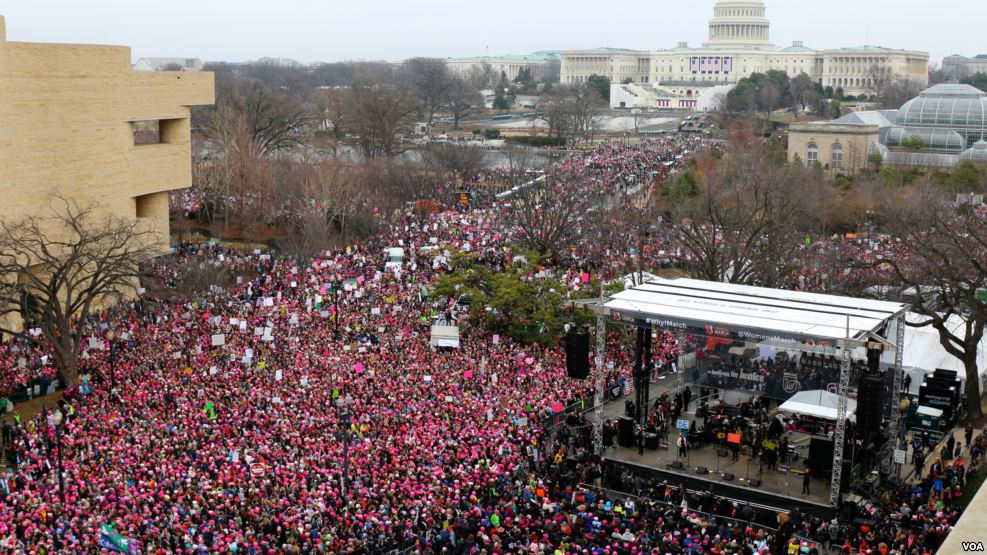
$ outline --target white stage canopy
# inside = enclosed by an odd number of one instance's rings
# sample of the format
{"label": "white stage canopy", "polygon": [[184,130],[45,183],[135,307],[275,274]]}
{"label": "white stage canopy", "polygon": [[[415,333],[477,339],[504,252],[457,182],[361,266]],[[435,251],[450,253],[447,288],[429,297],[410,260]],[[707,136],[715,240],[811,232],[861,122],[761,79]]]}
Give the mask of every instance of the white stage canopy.
{"label": "white stage canopy", "polygon": [[907,304],[845,297],[688,279],[658,279],[613,295],[604,305],[614,319],[638,325],[687,330],[704,330],[709,326],[738,334],[740,338],[758,341],[773,340],[795,345],[807,340],[833,343],[848,336],[852,339],[865,340],[868,332],[878,332],[886,323],[907,310]]}
{"label": "white stage canopy", "polygon": [[[797,393],[787,401],[779,406],[779,411],[788,414],[795,414],[836,421],[839,395],[823,390],[812,390]],[[856,401],[852,399],[847,399],[847,419],[855,422]]]}

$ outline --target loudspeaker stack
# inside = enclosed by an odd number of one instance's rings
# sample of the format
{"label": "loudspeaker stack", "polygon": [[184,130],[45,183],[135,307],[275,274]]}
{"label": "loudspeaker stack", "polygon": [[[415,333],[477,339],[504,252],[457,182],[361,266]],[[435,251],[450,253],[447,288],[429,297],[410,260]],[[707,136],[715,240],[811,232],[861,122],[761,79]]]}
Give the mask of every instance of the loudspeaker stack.
{"label": "loudspeaker stack", "polygon": [[883,405],[883,393],[884,385],[882,377],[876,374],[866,374],[861,376],[858,386],[857,411],[857,429],[862,432],[878,432],[882,421]]}
{"label": "loudspeaker stack", "polygon": [[567,334],[565,343],[567,371],[569,378],[584,380],[589,377],[589,335],[586,333],[579,333],[571,332]]}

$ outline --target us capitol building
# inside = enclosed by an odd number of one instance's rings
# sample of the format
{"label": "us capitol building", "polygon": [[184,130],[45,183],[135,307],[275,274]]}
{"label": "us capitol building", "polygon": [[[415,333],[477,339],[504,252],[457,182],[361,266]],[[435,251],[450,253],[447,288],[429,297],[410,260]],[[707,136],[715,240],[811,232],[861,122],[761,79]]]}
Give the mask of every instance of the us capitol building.
{"label": "us capitol building", "polygon": [[604,75],[616,84],[629,80],[641,84],[651,84],[685,97],[694,96],[711,87],[734,84],[744,77],[773,70],[781,70],[794,77],[804,72],[823,87],[842,88],[846,95],[874,94],[872,79],[876,75],[910,79],[922,87],[928,84],[928,52],[869,46],[823,50],[814,50],[797,41],[791,46],[778,49],[769,39],[769,22],[762,0],[719,0],[714,7],[714,15],[709,24],[709,39],[699,48],[693,48],[682,42],[672,50],[642,51],[615,49],[598,49],[561,52],[561,84],[574,84],[584,82],[592,75]]}

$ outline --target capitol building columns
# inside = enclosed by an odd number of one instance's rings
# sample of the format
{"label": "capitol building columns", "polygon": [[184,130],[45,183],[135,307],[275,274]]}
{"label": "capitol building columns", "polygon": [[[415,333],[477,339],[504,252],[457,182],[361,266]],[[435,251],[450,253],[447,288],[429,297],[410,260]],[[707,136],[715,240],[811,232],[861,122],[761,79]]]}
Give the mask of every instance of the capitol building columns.
{"label": "capitol building columns", "polygon": [[819,85],[842,88],[846,95],[869,96],[876,93],[872,90],[874,74],[885,73],[892,79],[907,79],[924,88],[928,82],[928,53],[871,46],[817,50],[804,46],[801,41],[794,41],[791,46],[779,48],[770,42],[770,23],[763,0],[720,0],[715,3],[708,28],[708,40],[700,47],[690,47],[686,42],[665,50],[643,51],[604,49],[562,52],[562,84],[583,83],[593,74],[608,76],[612,83],[622,83],[625,79],[674,91],[695,91],[723,84],[733,84],[756,72],[783,71],[793,78],[803,72]]}

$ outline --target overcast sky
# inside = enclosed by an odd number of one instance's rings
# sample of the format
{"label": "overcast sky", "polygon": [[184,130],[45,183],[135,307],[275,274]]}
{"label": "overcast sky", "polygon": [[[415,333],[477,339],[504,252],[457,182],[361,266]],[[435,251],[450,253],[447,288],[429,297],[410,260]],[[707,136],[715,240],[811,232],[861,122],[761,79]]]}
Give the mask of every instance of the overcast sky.
{"label": "overcast sky", "polygon": [[[415,56],[454,57],[528,53],[539,50],[555,50],[606,46],[645,49],[673,48],[679,40],[696,46],[705,39],[714,0],[625,0],[613,3],[595,0],[10,0],[0,0],[0,15],[6,16],[7,40],[131,45],[134,59],[145,56],[195,57],[210,61],[245,61],[267,56],[291,58],[303,62],[351,60],[398,60]],[[773,43],[785,46],[798,39],[817,49],[869,44],[929,51],[934,62],[954,52],[966,55],[987,54],[987,0],[829,0],[821,3],[798,0],[766,0]]]}

